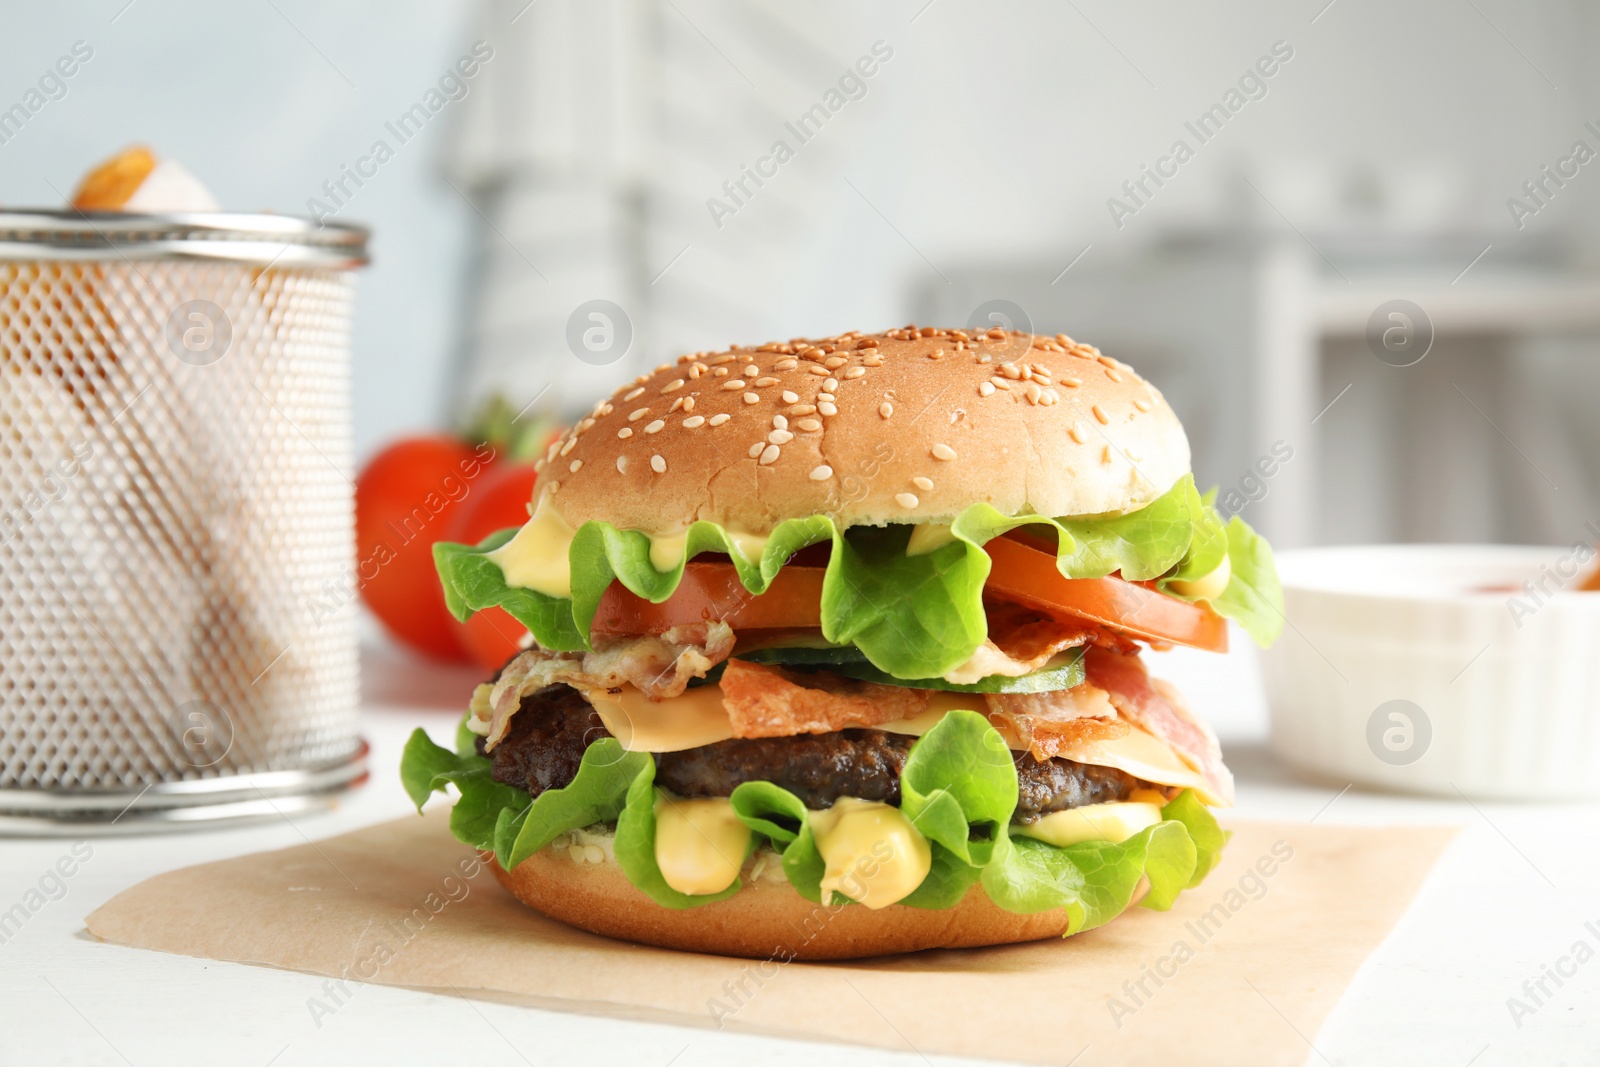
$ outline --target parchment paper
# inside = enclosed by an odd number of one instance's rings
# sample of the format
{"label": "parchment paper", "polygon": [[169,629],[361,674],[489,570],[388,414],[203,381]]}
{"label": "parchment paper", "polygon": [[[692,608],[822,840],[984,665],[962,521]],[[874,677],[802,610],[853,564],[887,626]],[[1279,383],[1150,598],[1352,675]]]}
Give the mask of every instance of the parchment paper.
{"label": "parchment paper", "polygon": [[990,949],[937,951],[875,960],[821,964],[736,960],[619,943],[552,923],[508,897],[470,850],[451,839],[440,812],[378,825],[318,843],[177,870],[126,890],[86,919],[90,932],[107,941],[205,958],[269,965],[342,978],[519,1000],[546,1008],[837,1040],[905,1050],[1035,1062],[1136,1065],[1304,1063],[1321,1024],[1361,964],[1388,933],[1453,833],[1449,828],[1367,828],[1239,822],[1219,868],[1165,914],[1137,907],[1105,928],[1067,939]]}

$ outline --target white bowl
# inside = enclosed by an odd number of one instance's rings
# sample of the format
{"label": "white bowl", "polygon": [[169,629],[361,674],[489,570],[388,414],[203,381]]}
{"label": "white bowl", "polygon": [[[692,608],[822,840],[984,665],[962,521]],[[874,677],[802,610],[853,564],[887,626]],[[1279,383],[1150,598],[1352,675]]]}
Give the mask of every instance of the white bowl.
{"label": "white bowl", "polygon": [[[1398,545],[1291,550],[1278,555],[1288,624],[1282,637],[1263,658],[1274,752],[1293,765],[1335,779],[1410,792],[1512,799],[1548,799],[1600,794],[1600,594],[1564,591],[1589,555],[1580,549],[1506,546]],[[1522,586],[1529,580],[1543,585],[1530,594]]]}

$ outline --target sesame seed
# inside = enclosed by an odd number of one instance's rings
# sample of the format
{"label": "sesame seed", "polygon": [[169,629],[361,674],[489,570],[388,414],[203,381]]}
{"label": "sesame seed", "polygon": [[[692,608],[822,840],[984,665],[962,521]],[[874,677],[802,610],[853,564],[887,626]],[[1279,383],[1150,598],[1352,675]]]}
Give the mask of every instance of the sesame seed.
{"label": "sesame seed", "polygon": [[722,383],[721,388],[725,391],[731,391],[742,390],[746,388],[746,383],[743,379],[735,378]]}
{"label": "sesame seed", "polygon": [[540,458],[534,462],[534,469],[535,473],[542,473],[547,465],[546,460],[542,458]]}
{"label": "sesame seed", "polygon": [[579,459],[571,462],[569,466],[569,473],[576,473],[583,467],[583,460]]}
{"label": "sesame seed", "polygon": [[839,356],[832,356],[825,360],[824,365],[831,370],[835,370],[847,364],[849,360],[845,357]]}
{"label": "sesame seed", "polygon": [[810,373],[820,376],[827,376],[829,373],[827,369],[821,366],[815,365],[807,367]]}
{"label": "sesame seed", "polygon": [[780,452],[778,445],[774,444],[768,444],[761,452],[758,461],[759,465],[769,465],[774,462],[779,458]]}
{"label": "sesame seed", "polygon": [[651,410],[647,407],[643,407],[630,412],[627,418],[629,422],[636,422]]}
{"label": "sesame seed", "polygon": [[919,503],[919,499],[915,494],[907,492],[902,492],[895,496],[895,501],[904,508],[909,509],[916,508]]}
{"label": "sesame seed", "polygon": [[623,427],[618,430],[617,435],[618,439],[626,439],[632,436],[634,431],[631,427]]}
{"label": "sesame seed", "polygon": [[1107,367],[1105,371],[1106,377],[1114,382],[1120,383],[1123,380],[1121,375],[1117,373],[1114,369]]}
{"label": "sesame seed", "polygon": [[1152,410],[1153,406],[1151,402],[1142,398],[1139,398],[1134,400],[1134,405],[1140,412],[1148,412]]}
{"label": "sesame seed", "polygon": [[1039,403],[1044,406],[1051,406],[1055,404],[1059,401],[1059,396],[1052,388],[1047,388],[1042,391]]}
{"label": "sesame seed", "polygon": [[597,406],[596,412],[600,416],[607,416],[613,413],[614,407],[608,402],[603,402]]}
{"label": "sesame seed", "polygon": [[695,398],[692,396],[684,398],[683,409],[686,412],[693,412],[696,402]]}
{"label": "sesame seed", "polygon": [[1075,388],[1082,386],[1082,380],[1074,377],[1063,377],[1059,384],[1066,387]]}
{"label": "sesame seed", "polygon": [[831,392],[820,392],[816,398],[819,403],[831,403],[836,402],[836,396]]}
{"label": "sesame seed", "polygon": [[823,384],[823,390],[831,393],[836,391],[838,387],[838,381],[832,377],[828,377]]}
{"label": "sesame seed", "polygon": [[1008,379],[1016,380],[1021,378],[1022,375],[1020,370],[1014,363],[1006,362],[998,365],[998,369],[1001,375]]}
{"label": "sesame seed", "polygon": [[759,395],[753,392],[747,392],[743,394],[744,403],[749,404],[754,404],[760,401]]}
{"label": "sesame seed", "polygon": [[930,491],[934,488],[934,484],[932,480],[924,476],[917,476],[912,479],[912,482],[915,487],[926,492]]}
{"label": "sesame seed", "polygon": [[709,362],[714,365],[722,365],[734,361],[737,357],[732,354],[721,354],[710,359]]}
{"label": "sesame seed", "polygon": [[995,391],[995,387],[993,383],[986,381],[979,384],[978,389],[981,396],[991,396]]}
{"label": "sesame seed", "polygon": [[764,441],[757,441],[751,445],[747,453],[752,459],[760,456],[766,446]]}
{"label": "sesame seed", "polygon": [[855,346],[856,349],[864,349],[877,348],[880,343],[876,338],[869,338],[859,340]]}
{"label": "sesame seed", "polygon": [[709,424],[714,427],[719,426],[729,420],[732,417],[726,413],[719,413],[710,417]]}
{"label": "sesame seed", "polygon": [[1101,454],[1101,463],[1108,464],[1111,462],[1111,449],[1109,445],[1103,447]]}
{"label": "sesame seed", "polygon": [[837,408],[834,403],[826,402],[821,402],[816,407],[817,412],[824,416],[831,417],[837,415]]}
{"label": "sesame seed", "polygon": [[591,428],[595,423],[594,417],[586,417],[577,424],[578,433],[584,432]]}
{"label": "sesame seed", "polygon": [[1099,405],[1093,405],[1091,410],[1096,420],[1103,425],[1109,424],[1109,419],[1103,410]]}
{"label": "sesame seed", "polygon": [[714,377],[727,377],[731,370],[725,366],[719,366],[711,369],[711,372]]}
{"label": "sesame seed", "polygon": [[1075,342],[1069,336],[1059,333],[1054,337],[1057,343],[1067,347],[1075,346]]}
{"label": "sesame seed", "polygon": [[570,453],[577,443],[578,439],[574,436],[567,439],[560,450],[559,454],[564,457]]}
{"label": "sesame seed", "polygon": [[824,464],[813,468],[809,474],[809,478],[814,481],[819,481],[826,480],[834,475],[831,466]]}
{"label": "sesame seed", "polygon": [[685,428],[695,429],[704,424],[706,420],[704,416],[697,415],[693,415],[683,421],[682,426]]}
{"label": "sesame seed", "polygon": [[788,420],[784,415],[779,414],[772,417],[772,424],[775,429],[788,429]]}
{"label": "sesame seed", "polygon": [[861,366],[852,367],[845,371],[844,378],[849,379],[854,379],[862,377],[866,372],[865,367]]}
{"label": "sesame seed", "polygon": [[667,469],[667,463],[663,457],[658,454],[651,457],[650,464],[653,470],[657,473],[665,473]]}
{"label": "sesame seed", "polygon": [[782,445],[794,440],[794,434],[788,430],[782,429],[776,429],[767,434],[767,441],[773,445]]}
{"label": "sesame seed", "polygon": [[817,413],[817,406],[810,404],[795,404],[789,409],[789,413],[793,415],[811,415]]}
{"label": "sesame seed", "polygon": [[882,418],[887,419],[892,416],[894,409],[892,404],[886,401],[879,406],[879,413]]}
{"label": "sesame seed", "polygon": [[949,445],[942,443],[938,443],[932,446],[931,453],[934,458],[944,461],[952,460],[956,458],[956,452]]}
{"label": "sesame seed", "polygon": [[616,468],[619,473],[625,473],[627,468],[628,458],[625,456],[618,456],[616,463]]}
{"label": "sesame seed", "polygon": [[654,434],[660,431],[664,426],[664,420],[657,419],[652,421],[643,428],[645,434]]}
{"label": "sesame seed", "polygon": [[680,378],[674,380],[666,385],[661,390],[662,395],[669,394],[683,388],[686,383],[684,379]]}
{"label": "sesame seed", "polygon": [[1037,405],[1042,394],[1041,387],[1036,383],[1030,381],[1026,387],[1025,394],[1028,401],[1033,404]]}
{"label": "sesame seed", "polygon": [[687,398],[683,397],[677,397],[669,407],[669,414],[676,412],[683,407],[684,403]]}
{"label": "sesame seed", "polygon": [[801,418],[795,424],[798,430],[809,432],[814,432],[820,430],[822,426],[821,422],[814,418]]}
{"label": "sesame seed", "polygon": [[1074,423],[1069,432],[1069,434],[1075,442],[1081,445],[1086,442],[1086,436],[1081,423]]}
{"label": "sesame seed", "polygon": [[624,402],[628,402],[638,398],[645,391],[642,387],[631,390],[621,398]]}
{"label": "sesame seed", "polygon": [[[875,351],[869,351],[867,355],[863,358],[863,367],[880,367],[884,365],[881,354]],[[856,376],[853,371],[860,368],[852,368],[852,372],[847,372],[847,377],[852,377]]]}
{"label": "sesame seed", "polygon": [[792,391],[785,390],[781,395],[781,399],[784,403],[791,404],[797,403],[799,399],[798,394]]}
{"label": "sesame seed", "polygon": [[784,371],[797,369],[798,361],[794,359],[782,359],[776,364],[774,369]]}
{"label": "sesame seed", "polygon": [[764,376],[756,379],[755,384],[758,387],[766,387],[778,384],[779,379],[771,376]]}

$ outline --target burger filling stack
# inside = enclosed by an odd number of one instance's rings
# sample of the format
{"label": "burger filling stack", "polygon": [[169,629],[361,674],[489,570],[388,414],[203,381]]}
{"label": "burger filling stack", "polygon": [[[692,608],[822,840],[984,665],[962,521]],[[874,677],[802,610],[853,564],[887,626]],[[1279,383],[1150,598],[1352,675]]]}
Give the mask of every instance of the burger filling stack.
{"label": "burger filling stack", "polygon": [[452,748],[417,730],[406,748],[402,776],[417,805],[453,786],[452,832],[492,859],[497,878],[522,901],[561,921],[625,940],[739,955],[827,959],[1073,935],[1108,922],[1134,903],[1163,910],[1215,865],[1226,838],[1208,809],[1230,804],[1234,786],[1214,735],[1174,688],[1149,674],[1144,652],[1180,645],[1225,652],[1230,619],[1263,645],[1281,628],[1281,598],[1268,545],[1237,517],[1225,522],[1193,482],[1186,436],[1161,394],[1125,365],[1067,337],[909,327],[684,355],[605,397],[547,453],[528,522],[476,544],[434,546],[449,607],[460,617],[498,607],[527,629],[526,648],[474,692]]}

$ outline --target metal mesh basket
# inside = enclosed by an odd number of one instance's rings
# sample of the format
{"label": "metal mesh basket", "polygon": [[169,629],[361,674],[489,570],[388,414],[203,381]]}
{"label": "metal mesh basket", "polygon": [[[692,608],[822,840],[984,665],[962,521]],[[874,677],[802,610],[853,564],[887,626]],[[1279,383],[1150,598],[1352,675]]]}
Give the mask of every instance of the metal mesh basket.
{"label": "metal mesh basket", "polygon": [[353,268],[365,262],[365,231],[272,216],[149,216],[0,213],[0,831],[25,832],[195,824],[278,813],[316,804],[364,776],[365,747],[359,738],[348,366]]}

